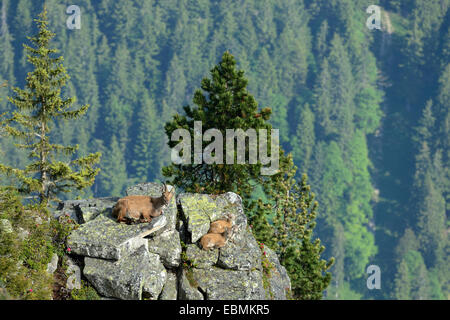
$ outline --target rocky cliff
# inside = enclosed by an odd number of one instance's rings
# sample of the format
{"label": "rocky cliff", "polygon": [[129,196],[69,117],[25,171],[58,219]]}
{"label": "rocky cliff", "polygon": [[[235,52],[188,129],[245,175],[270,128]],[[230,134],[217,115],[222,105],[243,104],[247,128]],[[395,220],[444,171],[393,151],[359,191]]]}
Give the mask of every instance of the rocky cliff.
{"label": "rocky cliff", "polygon": [[[79,282],[80,277],[87,279],[100,295],[106,298],[127,299],[197,300],[238,299],[285,299],[290,291],[290,281],[285,268],[281,266],[275,253],[268,248],[262,248],[255,240],[247,223],[247,219],[243,210],[241,198],[232,192],[217,196],[184,193],[173,197],[162,215],[147,223],[129,225],[117,223],[111,215],[112,209],[118,198],[103,198],[62,202],[54,214],[57,218],[62,215],[69,215],[81,225],[69,235],[67,242],[68,250],[73,257],[71,267],[73,282]],[[234,216],[234,226],[233,235],[223,248],[206,251],[201,249],[198,243],[200,238],[207,233],[211,222],[230,215]],[[162,194],[162,186],[155,183],[147,183],[134,186],[127,190],[127,195],[146,195],[156,197]]]}

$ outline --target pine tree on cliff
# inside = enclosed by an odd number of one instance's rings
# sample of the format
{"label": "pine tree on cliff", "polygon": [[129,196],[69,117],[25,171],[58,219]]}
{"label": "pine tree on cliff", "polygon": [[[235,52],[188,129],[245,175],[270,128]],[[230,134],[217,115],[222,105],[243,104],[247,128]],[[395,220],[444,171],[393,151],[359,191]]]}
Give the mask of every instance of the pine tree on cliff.
{"label": "pine tree on cliff", "polygon": [[[244,76],[244,71],[236,69],[236,63],[234,58],[229,52],[225,52],[220,62],[211,71],[212,79],[204,78],[201,83],[201,88],[206,94],[199,89],[195,92],[193,100],[197,107],[184,106],[184,110],[187,116],[175,115],[172,121],[166,123],[165,130],[169,140],[176,129],[183,128],[188,130],[192,139],[191,147],[194,145],[194,121],[202,121],[202,134],[209,129],[218,129],[225,140],[226,134],[226,129],[235,129],[239,128],[245,131],[250,128],[256,130],[265,128],[270,135],[271,126],[268,121],[271,111],[268,107],[258,111],[258,105],[254,98],[246,89],[248,81]],[[192,151],[190,164],[171,164],[163,168],[163,176],[172,177],[172,183],[190,192],[220,193],[233,191],[241,195],[244,201],[249,200],[255,185],[260,179],[261,163],[248,165],[248,158],[245,164],[236,164],[236,153],[234,164],[218,164],[194,163],[194,154]],[[169,147],[173,149],[179,142],[177,141],[169,141]],[[202,141],[202,150],[211,143]],[[246,144],[245,154],[248,155],[248,148]],[[228,151],[224,150],[224,156]]]}
{"label": "pine tree on cliff", "polygon": [[16,108],[11,117],[1,122],[2,126],[6,133],[22,142],[16,147],[28,150],[28,156],[31,162],[24,169],[20,169],[0,164],[0,171],[16,178],[19,184],[18,189],[24,193],[38,196],[40,204],[45,206],[61,192],[68,192],[74,189],[80,190],[92,185],[99,169],[92,168],[99,160],[101,154],[97,153],[63,162],[64,156],[72,156],[79,146],[66,146],[51,143],[51,128],[54,121],[61,120],[73,120],[85,114],[90,105],[85,105],[78,109],[72,109],[71,105],[75,102],[75,98],[61,98],[61,90],[69,78],[62,64],[63,56],[53,57],[58,51],[50,47],[50,43],[55,34],[48,29],[47,9],[45,8],[36,21],[39,31],[37,35],[29,38],[34,47],[25,45],[28,60],[34,68],[27,76],[25,89],[14,88],[14,96],[7,98]]}
{"label": "pine tree on cliff", "polygon": [[[255,238],[277,252],[286,268],[292,281],[293,297],[300,299],[320,299],[332,277],[328,271],[334,260],[326,261],[319,258],[324,249],[319,239],[312,240],[312,234],[315,224],[317,203],[312,201],[314,197],[311,193],[305,177],[299,186],[295,180],[296,168],[293,164],[292,157],[284,155],[284,151],[279,148],[279,171],[271,176],[261,176],[261,164],[250,164],[248,160],[245,164],[193,163],[195,155],[191,152],[191,162],[183,164],[171,164],[163,169],[163,174],[171,179],[171,183],[190,192],[202,192],[216,194],[231,191],[238,193],[243,199],[245,210]],[[243,77],[244,71],[236,71],[234,58],[230,53],[225,52],[220,63],[211,70],[212,80],[206,78],[202,80],[202,89],[209,95],[205,96],[200,90],[195,91],[194,100],[198,108],[184,107],[186,116],[176,114],[172,121],[165,124],[166,133],[169,140],[176,129],[184,128],[190,132],[191,146],[195,143],[194,139],[195,121],[202,121],[202,134],[209,129],[218,129],[226,137],[226,129],[265,129],[269,131],[273,128],[268,122],[271,110],[266,108],[259,111],[255,99],[246,91],[247,80]],[[256,198],[254,191],[257,185],[263,189],[267,197],[266,201]],[[169,141],[169,147],[173,148],[178,145],[179,141]],[[250,145],[246,144],[245,155],[249,152]],[[203,141],[202,150],[206,147]],[[270,217],[274,217],[270,223]]]}

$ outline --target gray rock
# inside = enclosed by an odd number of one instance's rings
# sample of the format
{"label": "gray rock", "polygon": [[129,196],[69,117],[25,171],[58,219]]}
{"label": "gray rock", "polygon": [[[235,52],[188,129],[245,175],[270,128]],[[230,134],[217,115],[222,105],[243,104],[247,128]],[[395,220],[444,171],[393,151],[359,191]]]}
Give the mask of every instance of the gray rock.
{"label": "gray rock", "polygon": [[260,300],[265,298],[265,294],[262,279],[262,273],[258,270],[247,270],[239,271],[222,269],[213,266],[211,269],[193,269],[192,274],[194,281],[198,286],[197,290],[203,293],[204,298],[208,300]]}
{"label": "gray rock", "polygon": [[58,265],[58,260],[59,262],[58,256],[55,252],[52,256],[51,261],[47,264],[47,268],[46,270],[49,274],[53,274],[56,270]]}
{"label": "gray rock", "polygon": [[231,214],[235,216],[242,210],[242,206],[237,196],[233,193],[229,193],[219,196],[213,196],[202,194],[183,193],[178,196],[177,200],[182,209],[182,213],[187,224],[187,229],[191,236],[190,242],[193,243],[197,242],[200,238],[208,232],[211,222],[225,217]]}
{"label": "gray rock", "polygon": [[178,300],[204,300],[205,297],[203,295],[198,289],[198,285],[193,278],[193,270],[183,270],[179,273],[178,288]]}
{"label": "gray rock", "polygon": [[77,289],[81,289],[81,270],[79,266],[69,257],[67,257],[67,262],[68,266],[66,272],[66,273],[68,277],[66,283],[66,289],[70,290]]}
{"label": "gray rock", "polygon": [[195,244],[188,244],[186,250],[186,255],[188,259],[192,260],[196,268],[208,269],[217,263],[219,255],[219,249],[209,250],[205,250],[201,249]]}
{"label": "gray rock", "polygon": [[287,298],[286,293],[291,291],[291,284],[290,279],[286,270],[284,266],[281,265],[275,252],[269,248],[265,247],[266,256],[271,264],[272,264],[273,268],[270,273],[271,275],[269,280],[271,295],[270,295],[273,300],[286,300]]}
{"label": "gray rock", "polygon": [[182,250],[180,242],[180,237],[179,233],[175,230],[168,230],[163,233],[159,235],[156,235],[148,239],[148,251],[159,255],[163,263],[166,268],[174,268],[179,266],[181,259],[181,254]]}
{"label": "gray rock", "polygon": [[229,192],[219,197],[218,201],[227,201],[233,216],[234,216],[234,222],[231,233],[225,247],[219,249],[219,254],[218,265],[226,269],[241,270],[261,269],[261,252],[256,241],[247,225],[247,218],[243,211],[241,198],[236,193]]}
{"label": "gray rock", "polygon": [[162,215],[153,219],[150,223],[143,223],[135,225],[129,225],[118,223],[114,220],[103,215],[99,215],[96,219],[90,221],[82,225],[70,234],[67,241],[67,245],[73,253],[85,256],[99,258],[117,260],[123,256],[128,254],[143,246],[147,247],[147,240],[143,238],[149,235],[164,226],[166,222],[166,218]]}
{"label": "gray rock", "polygon": [[99,214],[110,215],[113,207],[119,199],[118,197],[105,197],[101,198],[82,200],[70,200],[62,202],[58,206],[57,210],[53,211],[54,218],[58,218],[63,215],[67,215],[73,220],[80,224],[90,221],[96,218]]}
{"label": "gray rock", "polygon": [[208,232],[210,223],[215,220],[221,217],[222,213],[216,204],[215,200],[209,195],[185,193],[179,195],[177,199],[181,206],[185,221],[187,222],[187,230],[191,236],[190,242],[194,243],[199,240],[202,236]]}
{"label": "gray rock", "polygon": [[233,239],[227,242],[226,246],[219,249],[218,265],[226,269],[241,270],[261,269],[261,252],[256,241],[251,232],[245,229],[238,229]]}
{"label": "gray rock", "polygon": [[[131,187],[126,190],[127,196],[132,195],[142,195],[154,197],[160,197],[162,194],[164,189],[163,185],[156,183],[143,183]],[[167,206],[164,210],[162,214],[167,218],[167,223],[165,227],[157,231],[156,234],[160,234],[168,230],[176,230],[177,212],[176,199],[176,195],[174,195]],[[167,186],[170,191],[173,186],[167,185]]]}
{"label": "gray rock", "polygon": [[177,277],[175,273],[171,272],[167,272],[167,277],[162,291],[159,297],[159,300],[177,300],[178,291],[177,288]]}
{"label": "gray rock", "polygon": [[143,245],[139,249],[124,259],[116,261],[110,261],[102,259],[92,258],[86,257],[83,273],[89,281],[102,296],[117,298],[125,300],[140,300],[144,298],[157,299],[161,292],[166,281],[167,274],[157,254],[149,253]]}
{"label": "gray rock", "polygon": [[0,219],[0,232],[5,233],[11,233],[13,232],[13,228],[9,220],[7,219]]}

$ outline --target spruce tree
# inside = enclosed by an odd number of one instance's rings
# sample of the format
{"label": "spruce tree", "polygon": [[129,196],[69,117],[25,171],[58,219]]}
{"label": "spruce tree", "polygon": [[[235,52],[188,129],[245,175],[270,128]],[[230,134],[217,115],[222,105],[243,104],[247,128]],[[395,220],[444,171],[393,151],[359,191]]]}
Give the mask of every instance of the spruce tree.
{"label": "spruce tree", "polygon": [[77,109],[70,109],[76,98],[61,98],[61,90],[69,78],[62,64],[63,56],[53,57],[58,51],[51,48],[50,43],[55,34],[48,29],[47,10],[45,6],[43,11],[36,20],[39,31],[37,35],[29,38],[34,47],[25,45],[28,60],[34,68],[27,76],[26,89],[14,88],[14,96],[7,98],[16,108],[11,117],[2,121],[2,125],[7,134],[22,141],[17,147],[28,150],[28,158],[32,161],[24,169],[20,169],[0,164],[0,171],[17,178],[19,184],[18,189],[27,194],[38,195],[40,205],[45,206],[61,192],[69,192],[75,189],[80,190],[93,184],[96,175],[99,171],[92,166],[99,161],[100,154],[96,153],[68,161],[62,161],[62,156],[69,156],[76,152],[78,146],[67,146],[51,143],[51,129],[54,121],[61,119],[66,121],[75,119],[86,113],[90,105],[85,105]]}

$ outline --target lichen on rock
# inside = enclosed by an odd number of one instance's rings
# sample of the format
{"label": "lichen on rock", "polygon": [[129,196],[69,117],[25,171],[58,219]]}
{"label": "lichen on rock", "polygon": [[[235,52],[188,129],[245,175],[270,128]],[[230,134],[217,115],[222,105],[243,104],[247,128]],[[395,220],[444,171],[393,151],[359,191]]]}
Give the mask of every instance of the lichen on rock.
{"label": "lichen on rock", "polygon": [[179,266],[181,259],[181,252],[182,250],[180,242],[180,237],[179,233],[175,230],[168,230],[161,234],[148,239],[148,251],[159,255],[163,263],[166,268],[175,268]]}
{"label": "lichen on rock", "polygon": [[165,283],[166,279],[167,273],[157,254],[149,253],[146,248],[143,246],[124,259],[113,261],[102,259],[86,257],[83,273],[89,281],[101,295],[126,300],[140,300],[144,297],[152,299],[157,299]]}
{"label": "lichen on rock", "polygon": [[69,235],[66,246],[70,247],[73,253],[90,257],[117,260],[121,258],[121,256],[126,255],[142,246],[147,247],[147,240],[143,238],[165,225],[166,218],[162,215],[154,219],[149,223],[145,223],[134,225],[121,224],[106,216],[100,215],[95,219],[87,223],[83,224]]}

